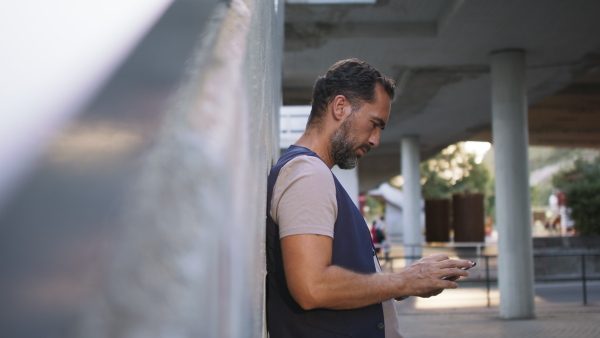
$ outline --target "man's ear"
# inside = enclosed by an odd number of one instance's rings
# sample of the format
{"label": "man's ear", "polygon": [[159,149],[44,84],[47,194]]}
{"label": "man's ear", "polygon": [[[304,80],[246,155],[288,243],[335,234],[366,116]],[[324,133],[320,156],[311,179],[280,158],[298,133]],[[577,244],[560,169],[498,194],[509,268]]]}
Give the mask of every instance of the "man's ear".
{"label": "man's ear", "polygon": [[333,99],[331,107],[333,116],[335,120],[343,120],[345,116],[349,115],[351,111],[350,104],[346,97],[343,95],[338,95]]}

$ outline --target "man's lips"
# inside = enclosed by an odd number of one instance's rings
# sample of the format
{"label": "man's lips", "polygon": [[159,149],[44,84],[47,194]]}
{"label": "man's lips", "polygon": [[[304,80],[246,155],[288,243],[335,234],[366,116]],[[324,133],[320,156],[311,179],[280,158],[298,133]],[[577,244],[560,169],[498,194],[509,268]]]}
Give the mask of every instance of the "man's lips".
{"label": "man's lips", "polygon": [[370,147],[359,147],[358,149],[360,153],[361,158],[363,156],[370,151]]}

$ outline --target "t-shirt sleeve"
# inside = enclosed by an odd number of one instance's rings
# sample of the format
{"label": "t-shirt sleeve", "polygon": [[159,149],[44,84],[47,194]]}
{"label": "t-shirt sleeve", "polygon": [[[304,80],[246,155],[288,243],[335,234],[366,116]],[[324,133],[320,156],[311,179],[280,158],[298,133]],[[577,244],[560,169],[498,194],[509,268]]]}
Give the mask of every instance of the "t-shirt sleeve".
{"label": "t-shirt sleeve", "polygon": [[335,222],[337,218],[337,204],[335,183],[331,171],[319,158],[312,156],[300,156],[291,160],[281,169],[273,191],[271,206],[271,217],[279,226],[280,238],[298,234],[316,234],[328,236],[333,238]]}

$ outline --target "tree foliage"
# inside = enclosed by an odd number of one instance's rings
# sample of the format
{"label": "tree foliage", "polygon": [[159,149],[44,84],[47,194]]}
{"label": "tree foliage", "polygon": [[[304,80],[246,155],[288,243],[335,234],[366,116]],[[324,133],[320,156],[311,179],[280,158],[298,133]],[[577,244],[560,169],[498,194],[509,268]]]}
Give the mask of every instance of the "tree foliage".
{"label": "tree foliage", "polygon": [[575,222],[575,230],[580,234],[584,236],[600,236],[600,157],[597,157],[594,161],[588,162],[582,159],[576,159],[574,162],[574,168],[570,170],[564,170],[553,176],[553,185],[565,193],[567,200],[567,204],[571,209],[571,217]]}
{"label": "tree foliage", "polygon": [[365,211],[365,215],[368,220],[372,220],[380,217],[380,216],[385,214],[384,211],[385,211],[384,202],[383,202],[372,196],[368,195],[367,194],[365,204],[368,208],[366,212]]}
{"label": "tree foliage", "polygon": [[421,163],[422,187],[422,193],[424,198],[448,198],[455,193],[462,193],[466,191],[473,193],[485,193],[490,177],[490,173],[486,165],[481,163],[477,163],[475,159],[475,155],[466,151],[462,142],[447,147],[438,154],[431,158]]}

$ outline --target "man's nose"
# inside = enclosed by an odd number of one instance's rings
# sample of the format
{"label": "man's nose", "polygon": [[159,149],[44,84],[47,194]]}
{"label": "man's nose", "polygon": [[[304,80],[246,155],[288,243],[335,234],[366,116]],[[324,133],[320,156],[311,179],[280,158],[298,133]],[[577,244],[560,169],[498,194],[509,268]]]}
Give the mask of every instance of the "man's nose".
{"label": "man's nose", "polygon": [[380,130],[377,128],[371,135],[368,141],[371,147],[373,148],[378,146],[380,138]]}

